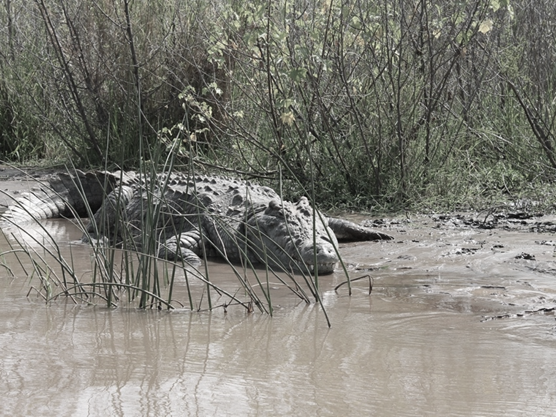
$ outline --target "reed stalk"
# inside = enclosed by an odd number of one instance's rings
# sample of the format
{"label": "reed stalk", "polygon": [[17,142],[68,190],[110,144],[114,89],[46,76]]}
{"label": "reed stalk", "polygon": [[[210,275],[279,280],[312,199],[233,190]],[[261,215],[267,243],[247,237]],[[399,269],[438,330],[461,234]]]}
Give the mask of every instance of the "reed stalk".
{"label": "reed stalk", "polygon": [[[242,272],[226,258],[226,254],[217,249],[217,253],[226,261],[237,278],[238,287],[235,293],[225,290],[210,279],[208,265],[203,266],[204,273],[190,267],[183,261],[173,262],[157,259],[160,237],[155,231],[166,221],[165,207],[171,207],[165,201],[173,160],[168,156],[161,165],[163,174],[159,173],[159,164],[145,164],[140,175],[143,183],[142,192],[144,196],[140,224],[127,217],[122,188],[117,188],[105,199],[105,203],[114,205],[111,211],[101,209],[96,215],[87,207],[89,226],[82,221],[73,207],[74,222],[80,228],[90,245],[92,257],[91,271],[79,278],[76,273],[72,245],[66,254],[45,226],[39,220],[33,227],[41,231],[41,237],[35,237],[24,225],[10,224],[14,231],[7,239],[16,242],[12,249],[1,254],[5,259],[14,254],[25,272],[25,264],[31,264],[30,277],[36,276],[41,283],[39,292],[49,304],[63,295],[71,298],[73,302],[95,303],[94,299],[98,297],[109,308],[136,302],[139,308],[175,308],[184,304],[173,297],[179,271],[183,272],[187,296],[187,303],[191,309],[204,310],[203,305],[206,298],[207,310],[238,305],[250,312],[255,305],[263,313],[273,314],[272,292],[269,277],[273,276],[297,296],[309,303],[308,290],[319,303],[320,298],[314,281],[301,270],[304,286],[294,273],[286,273],[289,283],[283,277],[283,272],[275,271],[266,264],[262,280],[259,269],[248,260],[249,241],[236,242],[244,260],[241,264]],[[227,219],[214,215],[213,221],[222,232],[224,239],[236,239],[233,230],[227,231]],[[86,185],[81,183],[79,175],[73,175],[73,185],[82,199],[86,200]],[[205,289],[198,299],[189,283],[193,279],[203,283]],[[42,251],[44,256],[15,235],[16,231]],[[213,291],[227,300],[222,304],[215,304],[211,295]],[[274,255],[263,251],[263,261]],[[253,275],[255,282],[250,284],[248,275]],[[103,237],[108,230],[112,231],[111,237]],[[237,295],[241,289],[244,294],[245,300]],[[102,187],[108,189],[106,175]],[[198,203],[197,208],[200,217],[202,206]],[[201,236],[201,243],[206,245],[206,238]],[[121,250],[109,246],[109,244],[120,246]],[[263,232],[258,229],[261,239]]]}

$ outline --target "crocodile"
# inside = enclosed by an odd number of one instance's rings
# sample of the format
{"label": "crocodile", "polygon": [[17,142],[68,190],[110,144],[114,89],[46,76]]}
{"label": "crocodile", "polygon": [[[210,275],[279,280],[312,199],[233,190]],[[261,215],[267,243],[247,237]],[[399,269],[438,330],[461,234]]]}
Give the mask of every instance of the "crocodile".
{"label": "crocodile", "polygon": [[79,216],[91,218],[82,240],[108,240],[112,245],[129,247],[146,252],[145,242],[155,242],[154,252],[162,259],[181,260],[191,264],[199,263],[202,257],[220,257],[234,263],[265,264],[272,268],[290,272],[329,274],[333,272],[339,262],[338,241],[391,240],[391,236],[340,218],[329,218],[312,206],[306,197],[302,197],[296,202],[285,201],[271,188],[243,180],[211,176],[193,176],[177,173],[156,175],[149,178],[136,172],[61,173],[49,176],[32,192],[21,195],[3,215],[2,225],[19,225],[32,219]]}

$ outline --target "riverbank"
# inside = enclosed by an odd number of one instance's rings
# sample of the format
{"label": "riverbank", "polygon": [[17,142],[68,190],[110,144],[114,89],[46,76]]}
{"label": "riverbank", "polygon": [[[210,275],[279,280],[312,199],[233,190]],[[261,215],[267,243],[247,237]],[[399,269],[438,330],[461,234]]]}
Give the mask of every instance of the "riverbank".
{"label": "riverbank", "polygon": [[5,165],[0,165],[0,211],[3,211],[11,202],[14,197],[17,198],[17,195],[23,192],[27,192],[40,185],[40,180],[50,173],[56,172],[61,170],[61,168],[29,167],[17,167]]}
{"label": "riverbank", "polygon": [[[525,203],[518,207],[509,205],[491,211],[441,214],[417,214],[378,219],[365,215],[339,215],[355,222],[395,236],[394,242],[341,244],[341,253],[353,276],[368,273],[373,277],[373,284],[379,293],[381,285],[385,285],[385,292],[398,297],[400,289],[414,297],[437,298],[441,304],[451,309],[484,312],[483,319],[500,318],[536,313],[553,314],[556,304],[556,284],[552,281],[556,271],[556,215],[536,211],[534,204]],[[41,179],[63,168],[23,167],[0,166],[0,208],[4,208],[21,193],[39,187]],[[388,287],[393,282],[398,282],[396,291],[392,292]],[[532,285],[531,276],[538,278]]]}

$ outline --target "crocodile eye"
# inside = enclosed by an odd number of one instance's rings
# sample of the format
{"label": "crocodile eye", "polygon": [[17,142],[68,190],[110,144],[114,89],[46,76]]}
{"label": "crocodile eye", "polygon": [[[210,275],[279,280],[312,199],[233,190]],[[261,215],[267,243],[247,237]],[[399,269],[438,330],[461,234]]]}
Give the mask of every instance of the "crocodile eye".
{"label": "crocodile eye", "polygon": [[265,211],[265,214],[270,216],[283,217],[283,209],[279,201],[275,200],[271,200],[268,204],[268,205]]}
{"label": "crocodile eye", "polygon": [[278,200],[274,199],[269,202],[269,208],[273,210],[276,210],[281,208],[280,202]]}

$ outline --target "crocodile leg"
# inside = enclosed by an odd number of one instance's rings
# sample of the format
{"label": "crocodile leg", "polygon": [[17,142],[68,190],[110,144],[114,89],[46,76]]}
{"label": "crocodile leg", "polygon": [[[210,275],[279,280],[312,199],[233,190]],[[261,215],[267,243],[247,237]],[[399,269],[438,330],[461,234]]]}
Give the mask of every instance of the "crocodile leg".
{"label": "crocodile leg", "polygon": [[117,188],[108,194],[104,202],[94,215],[89,224],[87,230],[82,239],[83,241],[87,241],[91,238],[98,239],[104,236],[111,238],[116,238],[113,234],[115,230],[116,224],[119,221],[125,220],[124,212],[134,197],[134,191],[133,187],[124,185]]}
{"label": "crocodile leg", "polygon": [[201,257],[203,253],[201,233],[196,228],[186,232],[173,236],[165,241],[160,247],[158,255],[161,258],[171,260],[182,260],[187,263],[192,264],[199,264],[201,261],[200,257]]}
{"label": "crocodile leg", "polygon": [[329,218],[329,225],[339,241],[360,241],[383,240],[391,240],[394,238],[387,234],[375,231],[369,228],[361,226],[346,220],[334,218]]}

